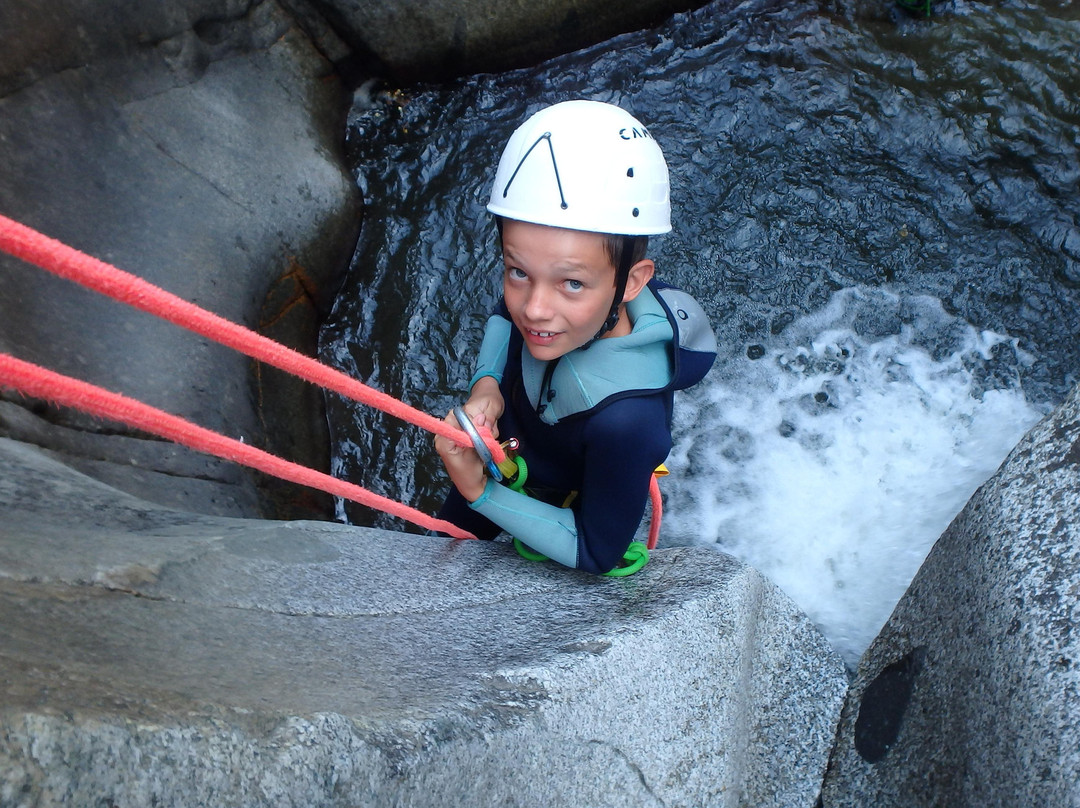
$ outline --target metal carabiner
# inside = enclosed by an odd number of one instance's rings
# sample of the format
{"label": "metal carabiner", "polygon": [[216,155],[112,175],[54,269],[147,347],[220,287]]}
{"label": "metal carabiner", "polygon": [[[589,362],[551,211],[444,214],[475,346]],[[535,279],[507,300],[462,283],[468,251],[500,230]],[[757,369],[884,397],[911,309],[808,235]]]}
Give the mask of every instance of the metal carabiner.
{"label": "metal carabiner", "polygon": [[469,417],[463,407],[459,406],[452,409],[459,426],[471,440],[473,447],[477,452],[492,478],[497,482],[502,481],[504,476],[495,462],[492,454]]}

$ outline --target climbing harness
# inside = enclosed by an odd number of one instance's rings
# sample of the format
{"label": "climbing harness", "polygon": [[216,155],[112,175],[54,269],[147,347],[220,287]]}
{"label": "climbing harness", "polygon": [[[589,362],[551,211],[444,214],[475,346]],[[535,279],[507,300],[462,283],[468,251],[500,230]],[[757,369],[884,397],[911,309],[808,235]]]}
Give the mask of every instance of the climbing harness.
{"label": "climbing harness", "polygon": [[[458,422],[473,441],[473,445],[493,480],[505,483],[510,490],[530,496],[526,486],[528,475],[527,463],[517,452],[520,443],[514,437],[501,444],[506,459],[501,463],[495,462],[490,451],[463,407],[456,407],[453,411]],[[636,541],[631,542],[624,554],[619,566],[603,574],[609,577],[622,577],[633,574],[645,566],[649,558],[649,550],[656,547],[662,515],[662,503],[656,478],[669,474],[667,467],[662,464],[654,472],[650,479],[650,496],[653,512],[647,544]],[[517,553],[526,560],[537,562],[548,561],[548,557],[531,549],[514,536],[512,543]],[[578,494],[574,490],[564,500],[562,507],[568,507]]]}

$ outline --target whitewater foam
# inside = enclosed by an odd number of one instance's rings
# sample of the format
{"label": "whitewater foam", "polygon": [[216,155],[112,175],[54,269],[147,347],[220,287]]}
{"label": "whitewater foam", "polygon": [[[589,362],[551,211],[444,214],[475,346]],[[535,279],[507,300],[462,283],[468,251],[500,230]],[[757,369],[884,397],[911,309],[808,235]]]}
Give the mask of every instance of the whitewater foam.
{"label": "whitewater foam", "polygon": [[668,464],[675,476],[664,483],[667,502],[663,534],[665,544],[712,543],[767,574],[801,606],[853,668],[905,590],[932,545],[974,491],[994,472],[1016,442],[1044,414],[1024,396],[1016,370],[1034,361],[1011,337],[976,328],[945,312],[938,300],[928,297],[901,297],[882,290],[857,288],[837,292],[823,310],[794,321],[778,335],[718,364],[705,383],[678,400],[674,451]]}

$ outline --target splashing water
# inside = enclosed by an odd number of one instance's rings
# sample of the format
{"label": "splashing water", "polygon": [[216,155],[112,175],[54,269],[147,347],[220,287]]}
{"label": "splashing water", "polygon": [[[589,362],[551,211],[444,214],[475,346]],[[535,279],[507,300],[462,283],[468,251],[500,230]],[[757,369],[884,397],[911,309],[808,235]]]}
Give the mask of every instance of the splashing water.
{"label": "splashing water", "polygon": [[706,387],[681,399],[671,471],[686,478],[679,487],[669,487],[665,534],[676,543],[711,542],[762,571],[790,595],[814,619],[851,667],[879,630],[934,542],[974,491],[1042,413],[1028,403],[1019,385],[987,388],[1007,382],[1015,367],[1032,362],[1012,338],[975,328],[945,313],[937,300],[927,297],[902,298],[881,290],[847,289],[834,295],[825,309],[792,322],[769,346],[753,346],[747,357],[730,359],[714,371]]}

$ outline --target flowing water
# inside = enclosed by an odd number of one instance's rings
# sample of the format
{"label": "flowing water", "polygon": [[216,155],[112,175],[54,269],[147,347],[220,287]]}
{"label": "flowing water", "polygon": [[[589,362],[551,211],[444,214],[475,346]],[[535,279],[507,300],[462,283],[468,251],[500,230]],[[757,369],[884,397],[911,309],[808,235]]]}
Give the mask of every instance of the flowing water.
{"label": "flowing water", "polygon": [[[429,412],[441,414],[462,399],[486,315],[498,297],[500,272],[485,202],[501,145],[526,115],[550,103],[583,96],[624,106],[648,125],[671,165],[675,230],[650,245],[662,277],[693,292],[711,315],[722,347],[716,367],[700,386],[679,396],[661,545],[707,544],[748,561],[782,586],[813,618],[851,665],[875,635],[938,535],[1028,428],[1078,382],[1080,337],[1080,8],[1064,1],[946,2],[927,21],[882,2],[718,2],[652,29],[525,70],[472,77],[441,86],[360,88],[347,133],[358,182],[368,205],[360,247],[322,340],[323,359]],[[330,401],[335,473],[429,511],[436,510],[446,485],[427,435],[345,402]],[[342,504],[340,518],[359,524],[402,525]]]}

